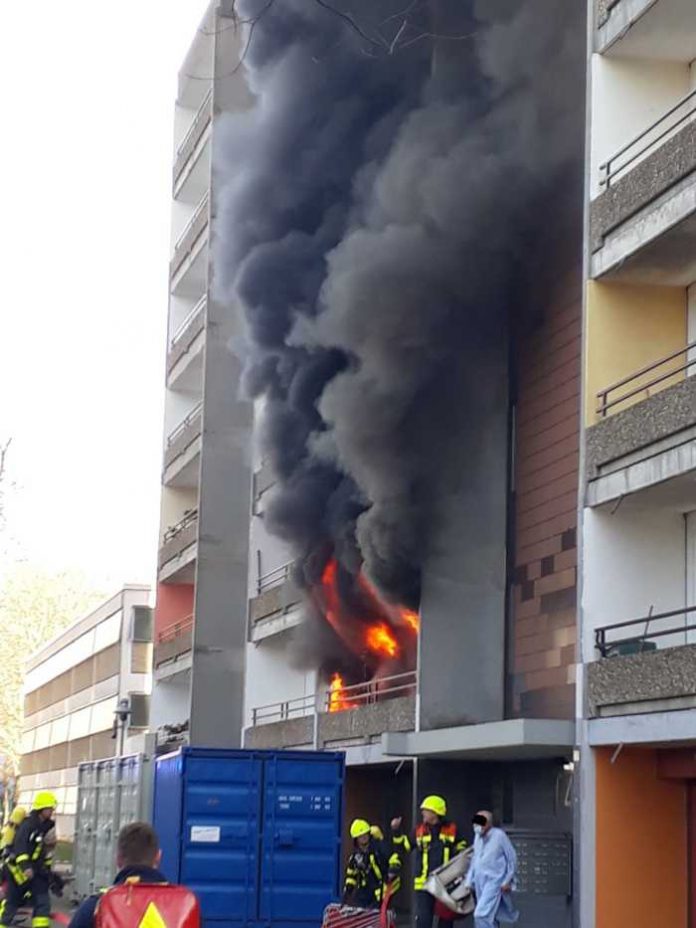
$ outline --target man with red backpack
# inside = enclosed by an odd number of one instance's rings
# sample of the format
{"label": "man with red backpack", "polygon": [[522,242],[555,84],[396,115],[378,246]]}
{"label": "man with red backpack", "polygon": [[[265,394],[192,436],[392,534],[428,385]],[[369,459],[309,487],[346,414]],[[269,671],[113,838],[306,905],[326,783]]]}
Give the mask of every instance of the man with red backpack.
{"label": "man with red backpack", "polygon": [[195,895],[184,887],[169,883],[159,869],[161,853],[157,836],[153,828],[145,822],[136,822],[125,826],[118,835],[116,861],[119,869],[113,885],[85,899],[73,915],[69,928],[138,928],[142,923],[152,925],[164,924],[171,928],[198,928],[200,921],[198,903]]}

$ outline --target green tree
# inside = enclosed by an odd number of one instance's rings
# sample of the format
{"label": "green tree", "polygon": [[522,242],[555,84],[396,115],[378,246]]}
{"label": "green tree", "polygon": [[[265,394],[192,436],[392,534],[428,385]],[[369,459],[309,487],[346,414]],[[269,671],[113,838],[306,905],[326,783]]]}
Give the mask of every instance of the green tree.
{"label": "green tree", "polygon": [[0,589],[0,753],[4,755],[8,766],[16,771],[19,762],[23,722],[23,697],[22,692],[26,661],[55,636],[105,598],[104,591],[96,590],[83,573],[74,570],[52,571],[26,563],[17,563],[6,571]]}

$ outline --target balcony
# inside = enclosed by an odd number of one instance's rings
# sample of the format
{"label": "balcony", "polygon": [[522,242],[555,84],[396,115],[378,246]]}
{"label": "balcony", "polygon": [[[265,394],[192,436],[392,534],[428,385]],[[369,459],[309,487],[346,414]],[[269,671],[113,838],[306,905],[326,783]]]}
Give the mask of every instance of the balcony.
{"label": "balcony", "polygon": [[313,745],[317,749],[331,749],[369,744],[379,742],[383,733],[411,731],[415,728],[415,703],[417,680],[415,670],[343,688],[338,694],[327,689],[317,696],[313,695],[256,708],[252,712],[252,726],[245,731],[245,747],[281,748]]}
{"label": "balcony", "polygon": [[163,483],[168,486],[185,487],[195,487],[198,483],[202,428],[202,404],[198,404],[169,436],[166,444],[164,458]]}
{"label": "balcony", "polygon": [[198,520],[197,510],[189,510],[181,521],[172,526],[165,532],[159,552],[158,567],[158,577],[160,582],[184,583],[193,583],[195,578],[195,565],[197,554]]}
{"label": "balcony", "polygon": [[696,278],[696,89],[622,148],[600,167],[603,191],[590,205],[591,277],[644,284],[687,286]]}
{"label": "balcony", "polygon": [[690,0],[601,0],[596,0],[596,48],[599,53],[627,57],[690,62],[696,57],[695,41],[696,31],[696,6]]}
{"label": "balcony", "polygon": [[253,515],[259,515],[263,512],[265,505],[265,494],[276,484],[276,476],[271,466],[268,461],[264,461],[259,469],[253,473]]}
{"label": "balcony", "polygon": [[170,343],[167,358],[167,385],[169,389],[201,393],[207,302],[207,296],[203,296],[191,310],[177,329]]}
{"label": "balcony", "polygon": [[696,365],[696,341],[642,368],[599,391],[596,411],[601,420],[586,431],[587,505],[600,506],[641,491],[651,490],[656,504],[660,496],[669,497],[670,505],[682,504],[686,510],[696,507],[692,476],[696,468]]}
{"label": "balcony", "polygon": [[170,266],[171,291],[179,295],[195,298],[199,297],[202,290],[206,290],[207,272],[207,247],[209,219],[209,202],[207,192],[194,212],[175,244]]}
{"label": "balcony", "polygon": [[212,100],[212,92],[208,91],[194,117],[189,129],[177,150],[173,170],[172,184],[174,197],[188,200],[193,197],[195,202],[203,195],[209,184],[210,160],[210,130],[213,115]]}
{"label": "balcony", "polygon": [[597,628],[595,632],[595,646],[599,659],[587,665],[587,688],[590,717],[630,715],[686,709],[696,707],[696,605]]}
{"label": "balcony", "polygon": [[193,614],[163,629],[157,635],[154,651],[154,659],[155,675],[157,679],[165,679],[190,668],[190,656],[192,648],[193,624]]}
{"label": "balcony", "polygon": [[285,631],[299,624],[302,618],[299,606],[302,596],[301,592],[293,580],[292,571],[294,562],[290,561],[258,577],[256,596],[249,601],[250,641],[256,642]]}

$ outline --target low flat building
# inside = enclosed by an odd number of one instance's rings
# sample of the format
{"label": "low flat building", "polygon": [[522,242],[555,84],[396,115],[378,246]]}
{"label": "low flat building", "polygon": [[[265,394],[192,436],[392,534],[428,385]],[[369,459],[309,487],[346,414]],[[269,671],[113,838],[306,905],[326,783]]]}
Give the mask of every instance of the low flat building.
{"label": "low flat building", "polygon": [[[152,615],[149,586],[127,585],[121,591],[72,625],[37,652],[26,662],[24,692],[24,725],[19,787],[19,803],[29,805],[38,790],[49,789],[56,793],[58,800],[57,824],[60,839],[72,840],[77,798],[77,773],[80,762],[112,757],[123,747],[125,754],[140,750],[148,723],[152,675]],[[123,734],[114,728],[116,707],[124,700],[128,701],[129,715]]]}

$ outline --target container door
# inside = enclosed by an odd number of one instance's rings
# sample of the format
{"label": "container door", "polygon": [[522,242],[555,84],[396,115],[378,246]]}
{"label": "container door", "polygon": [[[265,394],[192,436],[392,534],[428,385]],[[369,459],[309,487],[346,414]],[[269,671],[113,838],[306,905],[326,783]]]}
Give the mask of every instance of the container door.
{"label": "container door", "polygon": [[74,856],[75,894],[80,900],[94,892],[94,875],[97,806],[96,767],[93,763],[79,765],[78,772],[77,803],[75,833]]}
{"label": "container door", "polygon": [[277,921],[305,922],[320,926],[325,906],[339,897],[342,809],[343,763],[341,756],[316,754],[300,756],[280,756],[266,760],[264,770],[263,852],[259,918],[272,922]]}
{"label": "container door", "polygon": [[181,753],[175,753],[158,759],[155,764],[153,814],[153,824],[159,838],[162,855],[160,869],[169,881],[176,883],[180,881],[181,853],[181,841],[183,778],[183,757]]}
{"label": "container door", "polygon": [[115,843],[117,831],[118,800],[117,783],[118,759],[101,761],[96,764],[97,790],[97,819],[94,874],[94,891],[110,885],[115,874]]}
{"label": "container door", "polygon": [[118,808],[118,831],[126,825],[139,820],[140,801],[139,796],[142,785],[141,781],[142,773],[142,755],[136,755],[123,757],[119,762],[118,769],[119,773],[118,786],[119,797]]}
{"label": "container door", "polygon": [[259,834],[261,787],[261,762],[252,754],[231,756],[195,751],[185,757],[182,842],[180,881],[198,894],[204,919],[243,922],[254,921],[256,917],[258,886]]}

